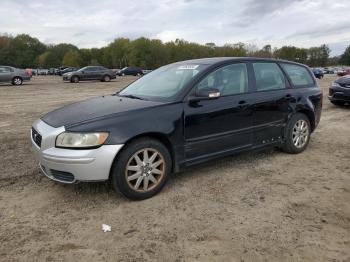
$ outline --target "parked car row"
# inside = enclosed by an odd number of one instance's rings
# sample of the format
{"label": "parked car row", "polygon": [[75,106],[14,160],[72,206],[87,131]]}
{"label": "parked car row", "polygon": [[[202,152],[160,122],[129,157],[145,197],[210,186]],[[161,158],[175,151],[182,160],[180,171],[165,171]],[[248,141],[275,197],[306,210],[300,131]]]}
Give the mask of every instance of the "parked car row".
{"label": "parked car row", "polygon": [[350,68],[346,67],[325,67],[323,68],[312,68],[313,71],[315,75],[315,77],[320,78],[321,78],[326,74],[336,74],[339,76],[343,76],[349,74],[350,74]]}

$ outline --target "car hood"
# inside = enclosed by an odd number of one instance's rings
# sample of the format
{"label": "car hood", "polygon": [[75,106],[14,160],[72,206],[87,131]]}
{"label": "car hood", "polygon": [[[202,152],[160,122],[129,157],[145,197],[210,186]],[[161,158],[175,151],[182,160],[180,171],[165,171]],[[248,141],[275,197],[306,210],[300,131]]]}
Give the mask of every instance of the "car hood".
{"label": "car hood", "polygon": [[48,113],[41,118],[45,122],[50,125],[56,128],[63,126],[67,127],[75,125],[91,120],[96,120],[104,117],[129,111],[148,108],[163,104],[162,102],[158,102],[122,97],[115,95],[108,95],[110,96],[105,96],[94,98],[62,107],[58,109]]}
{"label": "car hood", "polygon": [[335,81],[337,83],[345,85],[350,85],[350,75],[345,75],[347,76],[344,76],[340,78]]}

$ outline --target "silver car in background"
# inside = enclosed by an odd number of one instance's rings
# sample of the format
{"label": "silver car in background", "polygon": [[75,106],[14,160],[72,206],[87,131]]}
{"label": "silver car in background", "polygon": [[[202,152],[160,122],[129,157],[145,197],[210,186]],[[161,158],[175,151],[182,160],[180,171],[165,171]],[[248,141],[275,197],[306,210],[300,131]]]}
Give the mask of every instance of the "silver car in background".
{"label": "silver car in background", "polygon": [[7,66],[0,66],[0,83],[7,82],[11,83],[14,85],[22,85],[23,81],[29,81],[31,77],[30,76],[26,71],[22,69],[18,69],[13,67]]}

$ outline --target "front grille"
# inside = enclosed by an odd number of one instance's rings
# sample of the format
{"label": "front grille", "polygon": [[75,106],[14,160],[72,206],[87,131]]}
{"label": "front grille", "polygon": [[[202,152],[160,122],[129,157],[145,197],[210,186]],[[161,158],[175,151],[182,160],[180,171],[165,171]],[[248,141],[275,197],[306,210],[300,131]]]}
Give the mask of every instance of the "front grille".
{"label": "front grille", "polygon": [[61,171],[50,169],[50,174],[56,179],[60,181],[69,182],[73,182],[74,180],[74,175],[68,172]]}
{"label": "front grille", "polygon": [[345,95],[342,93],[334,93],[333,98],[337,99],[350,101],[350,95]]}
{"label": "front grille", "polygon": [[42,137],[33,127],[32,129],[32,138],[36,145],[39,145],[37,146],[41,147]]}

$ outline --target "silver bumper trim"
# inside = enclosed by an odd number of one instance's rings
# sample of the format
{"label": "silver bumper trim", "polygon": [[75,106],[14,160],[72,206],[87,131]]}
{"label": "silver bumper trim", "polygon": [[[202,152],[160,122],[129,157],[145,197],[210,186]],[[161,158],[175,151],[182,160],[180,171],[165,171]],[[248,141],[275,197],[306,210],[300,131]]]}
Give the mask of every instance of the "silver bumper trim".
{"label": "silver bumper trim", "polygon": [[[113,162],[116,156],[123,146],[123,144],[119,145],[104,145],[96,149],[76,150],[60,148],[55,147],[56,136],[65,131],[64,127],[55,128],[48,125],[40,119],[34,122],[33,127],[42,137],[41,147],[38,147],[31,138],[33,149],[40,164],[40,168],[45,175],[51,179],[65,183],[73,183],[79,181],[93,181],[106,180],[108,179]],[[74,175],[74,181],[67,182],[57,179],[51,174],[51,170],[70,173]]]}

